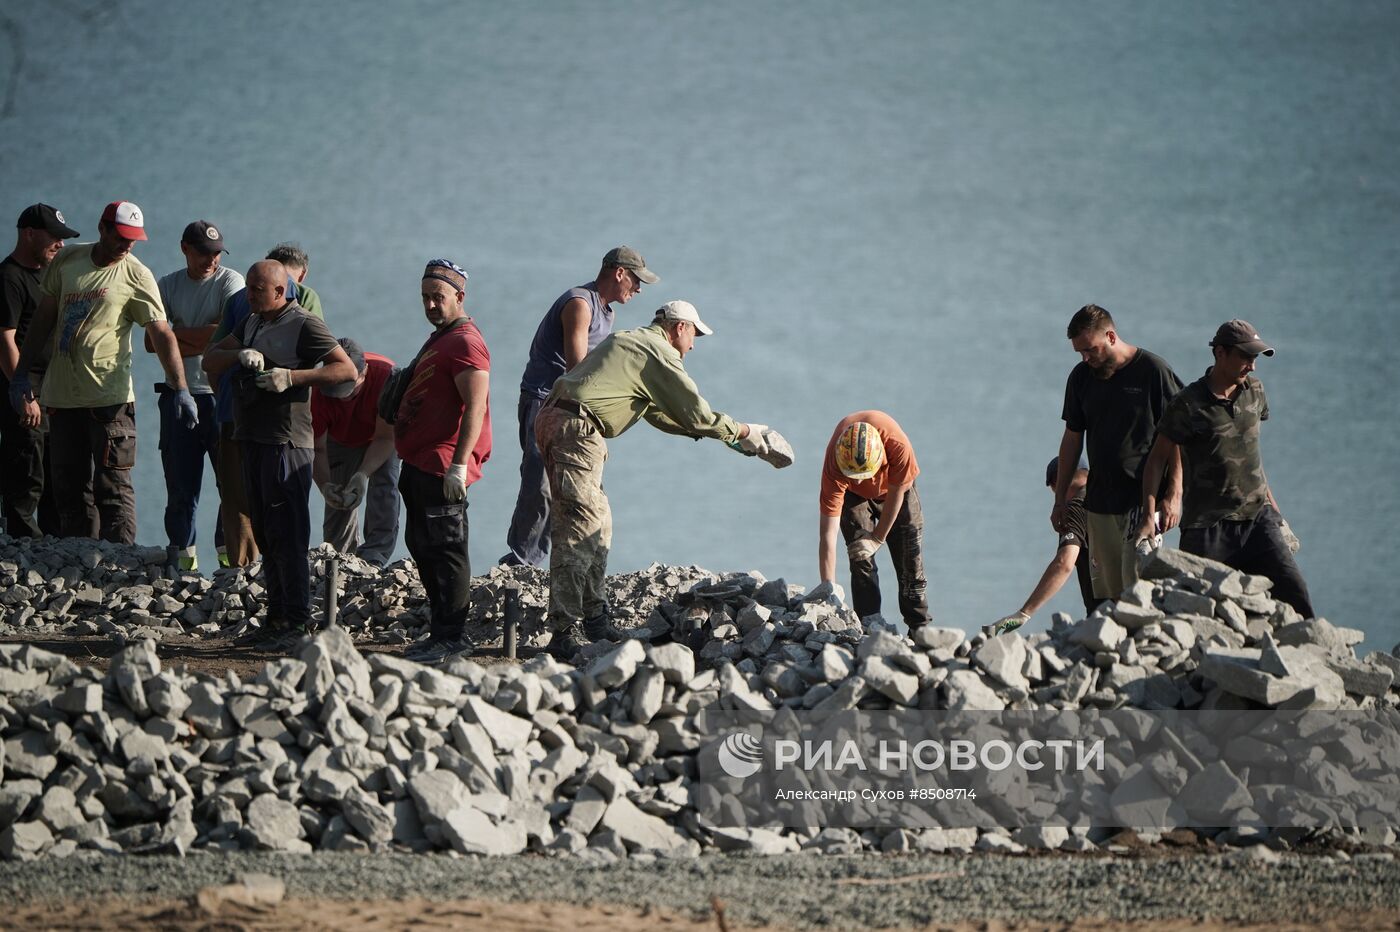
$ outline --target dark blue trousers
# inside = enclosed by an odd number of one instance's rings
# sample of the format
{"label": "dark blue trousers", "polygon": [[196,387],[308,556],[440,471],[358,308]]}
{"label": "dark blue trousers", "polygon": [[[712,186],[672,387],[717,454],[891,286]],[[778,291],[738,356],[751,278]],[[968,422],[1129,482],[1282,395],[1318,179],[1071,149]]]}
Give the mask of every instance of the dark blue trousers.
{"label": "dark blue trousers", "polygon": [[[175,392],[157,388],[160,420],[160,450],[167,494],[164,522],[169,546],[184,549],[196,544],[196,514],[201,493],[205,459],[217,470],[219,427],[215,415],[215,403],[213,394],[193,394],[199,417],[199,424],[193,429],[187,427],[177,419],[174,408]],[[215,521],[215,547],[223,545],[222,521]]]}
{"label": "dark blue trousers", "polygon": [[267,596],[266,617],[274,625],[307,626],[311,619],[310,572],[308,558],[311,530],[309,501],[314,453],[313,449],[241,441],[242,462],[254,538],[262,556],[262,568]]}
{"label": "dark blue trousers", "polygon": [[547,566],[550,546],[550,504],[548,480],[535,437],[535,422],[544,400],[523,392],[519,400],[518,413],[522,459],[520,470],[521,486],[507,535],[508,553],[498,561],[506,565]]}

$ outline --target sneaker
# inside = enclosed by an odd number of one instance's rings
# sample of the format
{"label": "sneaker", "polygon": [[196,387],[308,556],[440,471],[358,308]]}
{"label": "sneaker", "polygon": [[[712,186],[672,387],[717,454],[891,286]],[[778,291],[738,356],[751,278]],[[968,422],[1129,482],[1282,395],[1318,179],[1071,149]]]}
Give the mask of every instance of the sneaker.
{"label": "sneaker", "polygon": [[553,657],[563,662],[571,662],[572,658],[591,643],[584,631],[583,627],[575,623],[567,627],[553,632],[550,642],[544,650]]}
{"label": "sneaker", "polygon": [[221,546],[217,548],[217,561],[219,566],[223,568],[229,568],[231,564],[226,547]]}
{"label": "sneaker", "polygon": [[256,627],[249,627],[232,641],[233,646],[243,648],[269,649],[286,634],[288,629],[283,623],[271,620],[265,620]]}
{"label": "sneaker", "polygon": [[426,639],[412,644],[404,653],[405,659],[419,663],[431,665],[440,663],[452,657],[463,656],[471,652],[472,645],[463,638],[442,638],[430,636]]}
{"label": "sneaker", "polygon": [[176,565],[180,572],[197,572],[198,568],[197,552],[195,547],[191,547],[176,550]]}
{"label": "sneaker", "polygon": [[265,645],[267,650],[282,652],[292,652],[301,646],[302,642],[314,634],[314,630],[308,625],[290,625],[278,628],[276,638]]}

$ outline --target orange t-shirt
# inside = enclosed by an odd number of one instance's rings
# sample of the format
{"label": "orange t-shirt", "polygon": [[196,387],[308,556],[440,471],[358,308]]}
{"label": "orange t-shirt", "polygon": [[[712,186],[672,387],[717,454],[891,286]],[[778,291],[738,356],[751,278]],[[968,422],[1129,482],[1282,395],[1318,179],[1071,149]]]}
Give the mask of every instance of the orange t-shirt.
{"label": "orange t-shirt", "polygon": [[[881,411],[867,410],[848,415],[839,422],[827,446],[823,461],[820,494],[821,513],[825,516],[837,516],[841,515],[844,493],[848,490],[867,500],[882,501],[890,488],[912,483],[920,472],[910,440],[893,418]],[[885,462],[872,478],[857,481],[844,476],[836,466],[835,452],[838,439],[847,426],[858,422],[870,423],[876,430],[884,444]]]}

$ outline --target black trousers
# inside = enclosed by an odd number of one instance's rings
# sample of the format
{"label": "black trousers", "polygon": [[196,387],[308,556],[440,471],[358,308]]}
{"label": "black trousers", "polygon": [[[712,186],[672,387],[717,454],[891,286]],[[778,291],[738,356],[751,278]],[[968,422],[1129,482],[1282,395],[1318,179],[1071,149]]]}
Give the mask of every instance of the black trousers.
{"label": "black trousers", "polygon": [[[57,536],[59,532],[58,516],[52,498],[50,485],[46,480],[48,457],[46,451],[47,432],[22,426],[15,412],[6,399],[0,406],[0,504],[4,530],[12,537],[37,537],[43,534]],[[8,381],[0,375],[0,389],[8,398]]]}
{"label": "black trousers", "polygon": [[1254,519],[1247,521],[1222,521],[1206,528],[1182,528],[1180,540],[1181,550],[1221,562],[1244,573],[1265,576],[1273,582],[1272,597],[1291,605],[1303,619],[1315,617],[1307,586],[1281,532],[1281,515],[1271,506],[1267,505]]}
{"label": "black trousers", "polygon": [[[930,621],[926,595],[927,583],[922,560],[923,513],[916,487],[911,486],[905,497],[903,505],[888,534],[886,546],[893,561],[898,587],[899,606],[904,622],[912,629]],[[862,498],[848,491],[844,497],[840,526],[844,540],[849,544],[862,533],[872,533],[880,520],[883,503]],[[881,596],[877,569],[872,559],[850,562],[853,608],[862,617],[880,612]]]}
{"label": "black trousers", "polygon": [[262,567],[267,596],[266,617],[272,625],[309,626],[311,619],[310,570],[308,560],[310,541],[309,499],[314,450],[307,448],[242,441],[241,448],[245,484],[254,539],[262,555]]}
{"label": "black trousers", "polygon": [[89,408],[57,408],[47,411],[49,424],[48,453],[51,469],[49,477],[62,536],[94,538],[129,545],[136,543],[136,505],[131,473],[136,461],[135,402]]}
{"label": "black trousers", "polygon": [[443,477],[430,474],[404,461],[399,478],[399,487],[405,511],[405,543],[415,562],[430,605],[430,637],[446,639],[460,638],[464,632],[470,603],[471,572],[468,545],[467,501],[448,503],[443,493]]}

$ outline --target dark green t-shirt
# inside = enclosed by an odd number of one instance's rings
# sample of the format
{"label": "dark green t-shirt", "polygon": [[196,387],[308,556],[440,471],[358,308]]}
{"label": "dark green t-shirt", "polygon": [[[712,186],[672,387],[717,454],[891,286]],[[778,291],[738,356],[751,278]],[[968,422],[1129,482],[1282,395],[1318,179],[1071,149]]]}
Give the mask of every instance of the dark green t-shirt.
{"label": "dark green t-shirt", "polygon": [[1268,402],[1261,383],[1252,375],[1232,400],[1217,399],[1204,377],[1192,383],[1170,402],[1159,426],[1160,432],[1181,447],[1183,466],[1182,528],[1210,527],[1223,520],[1252,520],[1268,502],[1268,490],[1258,446],[1260,424],[1269,417]]}

